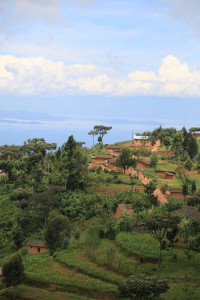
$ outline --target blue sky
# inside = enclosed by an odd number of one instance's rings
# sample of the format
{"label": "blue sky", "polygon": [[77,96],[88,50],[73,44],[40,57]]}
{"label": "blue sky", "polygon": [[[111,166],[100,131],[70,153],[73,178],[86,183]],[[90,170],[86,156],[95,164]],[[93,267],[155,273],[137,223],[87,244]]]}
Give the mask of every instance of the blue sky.
{"label": "blue sky", "polygon": [[198,125],[200,104],[199,100],[200,92],[200,21],[199,17],[200,5],[199,0],[71,0],[0,0],[0,130],[1,144],[21,143],[30,137],[43,137],[50,141],[63,143],[69,134],[74,134],[77,139],[86,141],[89,146],[92,142],[87,133],[96,124],[112,125],[113,129],[105,139],[105,143],[131,138],[132,132],[151,130],[160,124],[164,126],[175,126],[179,128],[184,125],[188,127]]}

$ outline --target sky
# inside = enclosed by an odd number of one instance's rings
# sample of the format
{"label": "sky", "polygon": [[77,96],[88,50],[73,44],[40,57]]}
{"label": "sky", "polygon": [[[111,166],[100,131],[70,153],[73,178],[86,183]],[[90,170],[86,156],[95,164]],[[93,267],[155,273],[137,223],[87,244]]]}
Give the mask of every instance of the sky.
{"label": "sky", "polygon": [[71,133],[78,140],[85,141],[89,147],[92,143],[92,137],[87,134],[94,126],[101,124],[113,127],[104,139],[104,143],[108,143],[131,139],[134,133],[151,130],[159,126],[174,126],[178,128],[195,126],[199,126],[200,96],[200,0],[0,0],[0,144],[21,144],[29,138],[43,137],[50,142],[64,143]]}

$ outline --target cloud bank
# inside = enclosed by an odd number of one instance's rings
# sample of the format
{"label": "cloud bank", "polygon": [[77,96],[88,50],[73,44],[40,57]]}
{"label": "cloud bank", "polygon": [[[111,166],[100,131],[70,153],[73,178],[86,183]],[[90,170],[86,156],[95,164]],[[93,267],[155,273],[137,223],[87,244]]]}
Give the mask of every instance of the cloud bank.
{"label": "cloud bank", "polygon": [[157,71],[146,71],[134,70],[122,77],[117,77],[111,71],[102,69],[92,64],[78,64],[68,65],[61,61],[58,62],[39,57],[20,58],[9,55],[2,55],[0,58],[0,95],[10,94],[15,95],[72,95],[101,95],[124,96],[134,96],[138,95],[153,96],[200,96],[200,70],[191,70],[187,64],[182,62],[172,54],[165,57]]}

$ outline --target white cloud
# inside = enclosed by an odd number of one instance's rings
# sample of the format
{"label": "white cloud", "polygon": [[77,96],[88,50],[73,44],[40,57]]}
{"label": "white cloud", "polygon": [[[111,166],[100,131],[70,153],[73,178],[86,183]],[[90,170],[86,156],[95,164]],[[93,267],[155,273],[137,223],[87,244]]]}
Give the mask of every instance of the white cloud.
{"label": "white cloud", "polygon": [[157,72],[153,71],[141,71],[135,70],[120,78],[112,75],[110,71],[101,69],[91,64],[78,64],[68,65],[61,61],[57,62],[40,57],[19,58],[9,55],[2,55],[0,58],[0,94],[36,95],[45,94],[49,95],[54,94],[77,94],[100,95],[150,95],[165,96],[169,95],[174,96],[200,96],[200,71],[196,70],[190,70],[189,66],[185,63],[180,62],[179,59],[171,55],[166,56],[163,60]]}

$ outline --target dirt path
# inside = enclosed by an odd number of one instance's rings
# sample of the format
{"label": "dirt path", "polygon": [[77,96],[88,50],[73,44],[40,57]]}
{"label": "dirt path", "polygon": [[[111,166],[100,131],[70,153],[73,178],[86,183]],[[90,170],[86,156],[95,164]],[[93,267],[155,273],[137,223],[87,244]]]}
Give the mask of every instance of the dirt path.
{"label": "dirt path", "polygon": [[159,202],[159,203],[163,204],[167,204],[168,202],[166,198],[162,193],[160,189],[156,189],[154,192],[154,196],[157,196],[157,198]]}
{"label": "dirt path", "polygon": [[152,152],[156,152],[158,148],[159,146],[160,148],[160,140],[157,140],[155,144],[152,148],[151,150]]}

